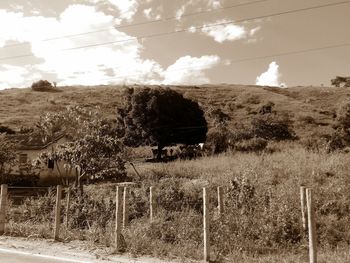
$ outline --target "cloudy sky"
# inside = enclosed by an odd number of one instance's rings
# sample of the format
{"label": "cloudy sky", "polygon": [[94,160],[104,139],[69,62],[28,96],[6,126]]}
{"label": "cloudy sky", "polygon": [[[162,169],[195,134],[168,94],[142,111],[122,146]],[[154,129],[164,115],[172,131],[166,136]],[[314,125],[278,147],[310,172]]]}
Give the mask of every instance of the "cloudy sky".
{"label": "cloudy sky", "polygon": [[[319,85],[329,85],[330,79],[337,75],[350,75],[350,1],[332,0],[134,0],[0,0],[0,89],[15,87],[21,88],[30,86],[33,81],[44,79],[63,85],[129,84],[214,84],[223,83],[269,85],[274,86]],[[304,8],[328,5],[324,7],[297,11]],[[342,3],[335,5],[327,4]]]}

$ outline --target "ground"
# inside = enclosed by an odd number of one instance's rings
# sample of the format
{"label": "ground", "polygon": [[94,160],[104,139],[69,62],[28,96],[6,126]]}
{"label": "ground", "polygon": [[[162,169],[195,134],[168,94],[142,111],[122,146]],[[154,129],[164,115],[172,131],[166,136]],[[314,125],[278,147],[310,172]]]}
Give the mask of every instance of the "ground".
{"label": "ground", "polygon": [[[233,128],[236,123],[244,123],[257,113],[260,107],[270,101],[274,103],[276,111],[288,114],[294,122],[294,128],[300,137],[310,136],[313,132],[324,133],[329,133],[338,105],[350,96],[350,89],[343,88],[323,87],[292,87],[285,89],[270,87],[220,84],[220,85],[186,86],[168,86],[171,88],[184,94],[185,97],[198,101],[203,109],[220,108],[232,118],[231,124]],[[122,104],[123,99],[122,92],[125,86],[97,86],[87,87],[80,86],[76,87],[61,87],[62,92],[37,92],[30,89],[11,89],[0,91],[0,116],[1,124],[18,130],[22,126],[33,126],[42,113],[60,110],[69,105],[78,105],[88,107],[100,106],[106,117],[115,119],[116,108]]]}
{"label": "ground", "polygon": [[93,249],[89,248],[86,242],[79,241],[63,242],[56,242],[52,240],[33,238],[28,238],[12,237],[0,236],[0,254],[4,251],[15,251],[23,254],[44,255],[49,257],[47,258],[57,258],[71,260],[78,262],[88,262],[133,263],[160,263],[171,262],[168,260],[163,260],[145,257],[133,258],[127,255],[114,255],[111,248],[102,247],[94,247]]}

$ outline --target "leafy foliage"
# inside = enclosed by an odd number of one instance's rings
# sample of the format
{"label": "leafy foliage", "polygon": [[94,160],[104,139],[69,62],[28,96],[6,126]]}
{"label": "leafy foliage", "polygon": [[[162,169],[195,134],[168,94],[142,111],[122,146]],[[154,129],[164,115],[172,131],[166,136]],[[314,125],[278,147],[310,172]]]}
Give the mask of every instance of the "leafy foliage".
{"label": "leafy foliage", "polygon": [[46,136],[52,136],[57,132],[63,132],[70,141],[57,146],[53,152],[47,152],[41,155],[42,160],[52,159],[56,161],[64,161],[72,167],[79,167],[81,170],[81,177],[94,181],[99,180],[119,180],[125,176],[125,166],[124,146],[120,140],[115,137],[115,127],[108,121],[102,118],[98,110],[90,111],[80,107],[68,107],[66,111],[55,113],[49,113],[43,116],[37,126]]}
{"label": "leafy foliage", "polygon": [[6,126],[0,125],[0,134],[4,133],[7,134],[15,134],[16,132],[12,129]]}
{"label": "leafy foliage", "polygon": [[45,80],[40,80],[36,82],[34,82],[31,86],[32,90],[35,91],[43,92],[52,91],[59,91],[53,87],[53,86],[49,81]]}
{"label": "leafy foliage", "polygon": [[350,103],[349,101],[345,101],[340,105],[338,110],[337,112],[337,116],[335,121],[335,125],[332,127],[335,129],[328,140],[327,149],[330,152],[343,149],[350,144]]}
{"label": "leafy foliage", "polygon": [[267,114],[259,115],[252,120],[251,125],[252,133],[254,136],[268,140],[289,140],[294,138],[295,134],[291,127],[291,123],[290,119],[286,116],[280,116],[276,114],[270,113],[272,114]]}
{"label": "leafy foliage", "polygon": [[10,173],[11,169],[11,167],[15,165],[16,161],[16,152],[15,145],[7,140],[4,135],[0,135],[0,176]]}
{"label": "leafy foliage", "polygon": [[171,89],[154,89],[146,88],[133,90],[129,88],[125,92],[125,107],[118,110],[119,115],[118,120],[121,125],[119,131],[119,135],[128,146],[151,145],[158,145],[159,150],[165,146],[177,143],[188,144],[188,145],[203,142],[205,141],[207,130],[207,123],[205,119],[204,114],[198,103],[183,97],[183,95]]}

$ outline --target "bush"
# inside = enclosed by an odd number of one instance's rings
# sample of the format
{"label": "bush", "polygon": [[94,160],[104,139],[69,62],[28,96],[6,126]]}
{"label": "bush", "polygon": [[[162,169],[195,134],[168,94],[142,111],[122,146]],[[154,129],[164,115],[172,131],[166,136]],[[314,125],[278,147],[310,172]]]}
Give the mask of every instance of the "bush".
{"label": "bush", "polygon": [[291,122],[288,116],[279,116],[275,114],[263,114],[265,115],[260,115],[254,118],[251,123],[252,134],[257,137],[262,138],[268,140],[278,140],[276,141],[294,139],[295,135],[294,131],[290,127]]}
{"label": "bush", "polygon": [[49,81],[45,80],[40,80],[36,82],[34,82],[31,86],[31,87],[33,91],[46,92],[52,92],[59,91],[53,87],[53,86]]}
{"label": "bush", "polygon": [[350,103],[348,100],[340,105],[339,109],[338,109],[336,121],[339,126],[344,129],[349,129],[350,127]]}
{"label": "bush", "polygon": [[305,115],[307,116],[303,116],[299,117],[298,121],[299,119],[299,123],[300,122],[305,125],[306,124],[316,124],[316,123],[315,119],[311,116]]}
{"label": "bush", "polygon": [[225,128],[213,128],[211,129],[210,129],[207,135],[207,138],[204,146],[205,150],[208,154],[216,154],[224,152],[229,149],[230,145],[230,132]]}
{"label": "bush", "polygon": [[6,126],[0,125],[0,134],[2,133],[11,134],[15,134],[16,132],[12,129]]}
{"label": "bush", "polygon": [[260,138],[253,138],[251,139],[242,141],[235,144],[234,148],[236,151],[247,152],[260,152],[266,149],[268,143],[267,140]]}

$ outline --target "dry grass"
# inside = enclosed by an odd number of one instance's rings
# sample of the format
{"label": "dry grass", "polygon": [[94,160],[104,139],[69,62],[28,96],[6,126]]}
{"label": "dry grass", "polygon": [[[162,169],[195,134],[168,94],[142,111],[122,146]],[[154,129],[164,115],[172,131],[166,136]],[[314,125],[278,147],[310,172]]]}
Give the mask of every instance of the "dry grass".
{"label": "dry grass", "polygon": [[[201,189],[205,185],[209,186],[211,205],[212,258],[219,262],[307,262],[307,239],[301,227],[299,200],[299,185],[304,184],[313,188],[315,192],[318,237],[320,249],[320,262],[348,262],[350,257],[348,250],[350,242],[350,196],[348,191],[350,168],[347,155],[340,153],[329,154],[308,152],[302,148],[290,143],[283,143],[274,146],[278,151],[272,154],[258,154],[228,153],[218,156],[189,161],[178,161],[164,164],[144,163],[136,166],[142,176],[139,180],[140,186],[132,191],[130,212],[131,222],[130,227],[123,232],[127,246],[126,252],[137,255],[149,255],[168,258],[177,257],[200,259],[202,255]],[[85,205],[76,207],[86,216],[79,219],[72,217],[71,226],[63,231],[62,238],[68,240],[77,239],[88,240],[91,246],[99,245],[108,246],[113,245],[114,204],[108,204],[114,200],[114,186],[106,184],[89,186],[86,190]],[[14,235],[27,235],[35,233],[42,237],[52,236],[52,226],[46,222],[52,222],[52,214],[45,212],[46,219],[35,216],[29,220],[25,220],[26,210],[30,209],[30,205],[41,205],[41,210],[52,209],[52,201],[41,199],[23,207],[23,220],[13,218],[7,232]],[[223,220],[219,220],[216,215],[216,198],[215,187],[219,185],[225,186],[227,212]],[[148,217],[148,188],[151,185],[155,186],[157,208],[155,221],[150,225]],[[236,183],[236,189],[230,186],[231,179]]]}
{"label": "dry grass", "polygon": [[[182,86],[171,86],[171,88],[183,93],[188,97],[198,101],[205,110],[211,107],[218,107],[231,116],[232,120],[231,124],[233,128],[236,123],[246,123],[262,105],[270,101],[274,102],[276,111],[289,114],[295,122],[294,127],[299,137],[306,137],[316,131],[320,133],[330,133],[333,119],[333,114],[340,102],[350,96],[350,90],[344,89],[312,87],[300,87],[284,89],[274,88],[265,88],[254,86],[232,85],[205,85],[200,87]],[[62,87],[63,92],[53,93],[35,92],[30,89],[13,89],[0,91],[0,119],[2,124],[14,128],[33,125],[42,113],[60,110],[68,105],[79,105],[89,107],[100,106],[106,117],[114,118],[116,113],[116,107],[122,103],[122,86],[107,86],[79,87]],[[305,123],[305,116],[313,118],[315,123]]]}

